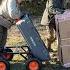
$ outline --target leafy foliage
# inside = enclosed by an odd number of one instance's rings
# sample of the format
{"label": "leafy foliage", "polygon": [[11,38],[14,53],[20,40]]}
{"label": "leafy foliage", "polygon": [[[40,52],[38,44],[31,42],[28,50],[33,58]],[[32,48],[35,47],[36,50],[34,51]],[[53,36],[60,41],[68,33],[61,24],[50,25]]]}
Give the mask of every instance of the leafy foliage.
{"label": "leafy foliage", "polygon": [[28,12],[33,15],[37,16],[41,16],[44,10],[46,5],[46,1],[33,1],[31,2],[27,1],[23,1],[23,3],[21,5],[21,9],[25,11],[26,12]]}

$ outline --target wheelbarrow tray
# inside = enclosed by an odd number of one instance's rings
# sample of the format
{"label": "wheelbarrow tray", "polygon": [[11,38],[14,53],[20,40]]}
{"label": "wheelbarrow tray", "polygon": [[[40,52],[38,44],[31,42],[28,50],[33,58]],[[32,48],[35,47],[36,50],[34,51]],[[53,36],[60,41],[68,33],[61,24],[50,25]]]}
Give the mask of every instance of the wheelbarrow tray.
{"label": "wheelbarrow tray", "polygon": [[19,28],[20,31],[22,35],[25,39],[28,45],[29,50],[34,57],[40,60],[43,60],[44,61],[49,59],[49,53],[46,47],[39,34],[37,30],[28,16],[27,14],[24,18],[16,23],[18,28]]}

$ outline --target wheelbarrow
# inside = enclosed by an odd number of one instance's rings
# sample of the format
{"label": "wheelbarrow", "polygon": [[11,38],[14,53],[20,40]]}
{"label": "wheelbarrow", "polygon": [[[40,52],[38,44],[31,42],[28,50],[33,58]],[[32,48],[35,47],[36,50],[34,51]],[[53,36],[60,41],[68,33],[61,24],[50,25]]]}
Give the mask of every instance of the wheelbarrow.
{"label": "wheelbarrow", "polygon": [[[49,59],[49,53],[44,43],[39,34],[37,30],[33,24],[29,16],[26,14],[21,20],[16,23],[16,24],[22,35],[25,39],[28,45],[29,46],[24,46],[27,47],[28,51],[25,50],[23,45],[21,48],[25,51],[23,52],[17,53],[13,53],[13,52],[10,48],[6,47],[1,53],[1,57],[2,57],[0,61],[0,69],[2,66],[3,69],[1,70],[10,70],[9,61],[11,61],[13,57],[13,54],[19,54],[26,59],[26,70],[41,70],[41,66],[43,61],[48,61]],[[28,57],[27,57],[21,54],[27,54]]]}

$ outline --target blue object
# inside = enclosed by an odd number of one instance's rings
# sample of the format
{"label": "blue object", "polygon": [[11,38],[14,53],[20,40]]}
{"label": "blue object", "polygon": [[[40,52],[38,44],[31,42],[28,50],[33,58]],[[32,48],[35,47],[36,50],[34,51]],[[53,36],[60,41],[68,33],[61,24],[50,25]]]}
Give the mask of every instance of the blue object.
{"label": "blue object", "polygon": [[49,59],[49,53],[46,47],[39,34],[37,30],[30,19],[29,18],[27,14],[22,20],[24,21],[20,23],[22,24],[17,25],[17,26],[21,32],[22,36],[24,36],[24,37],[26,41],[33,56],[40,60],[44,61]]}

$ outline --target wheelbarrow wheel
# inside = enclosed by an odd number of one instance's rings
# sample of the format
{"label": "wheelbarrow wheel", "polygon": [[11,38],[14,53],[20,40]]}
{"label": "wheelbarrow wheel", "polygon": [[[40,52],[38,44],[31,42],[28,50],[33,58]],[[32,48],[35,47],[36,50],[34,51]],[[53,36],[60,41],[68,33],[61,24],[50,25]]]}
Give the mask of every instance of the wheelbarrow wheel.
{"label": "wheelbarrow wheel", "polygon": [[[7,60],[11,61],[13,58],[14,55],[13,55],[13,51],[11,49],[8,48],[4,49],[4,52],[7,52],[2,54],[3,58],[5,58]],[[8,52],[8,53],[7,53]]]}
{"label": "wheelbarrow wheel", "polygon": [[4,27],[0,25],[0,51],[3,51],[3,49],[6,43],[7,35],[7,28]]}
{"label": "wheelbarrow wheel", "polygon": [[3,58],[0,58],[0,70],[10,70],[10,63]]}
{"label": "wheelbarrow wheel", "polygon": [[29,59],[26,64],[26,69],[29,70],[41,70],[41,62],[39,60],[35,59]]}

